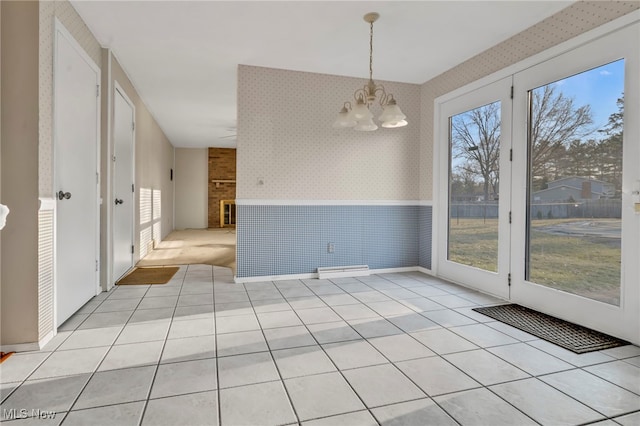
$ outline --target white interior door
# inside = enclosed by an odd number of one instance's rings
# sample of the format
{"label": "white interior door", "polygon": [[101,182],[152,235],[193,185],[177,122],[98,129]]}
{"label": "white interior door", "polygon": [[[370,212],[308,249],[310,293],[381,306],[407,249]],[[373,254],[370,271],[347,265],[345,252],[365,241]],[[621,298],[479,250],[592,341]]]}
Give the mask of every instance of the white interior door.
{"label": "white interior door", "polygon": [[111,201],[113,208],[113,278],[115,282],[133,267],[134,227],[134,107],[119,87],[114,90],[114,155],[113,159],[114,165],[114,200]]}
{"label": "white interior door", "polygon": [[540,311],[640,344],[640,167],[640,111],[639,56],[640,24],[636,23],[514,75],[514,123],[514,158],[514,173],[513,272],[512,301]]}
{"label": "white interior door", "polygon": [[98,290],[99,226],[99,177],[98,173],[99,109],[99,92],[100,72],[98,68],[63,27],[56,22],[54,83],[54,165],[56,200],[56,263],[55,300],[56,324],[60,325],[88,301]]}
{"label": "white interior door", "polygon": [[443,277],[504,298],[509,296],[510,217],[511,165],[510,159],[511,137],[511,76],[440,104],[439,169],[440,188],[438,199],[440,208],[437,214],[438,274]]}

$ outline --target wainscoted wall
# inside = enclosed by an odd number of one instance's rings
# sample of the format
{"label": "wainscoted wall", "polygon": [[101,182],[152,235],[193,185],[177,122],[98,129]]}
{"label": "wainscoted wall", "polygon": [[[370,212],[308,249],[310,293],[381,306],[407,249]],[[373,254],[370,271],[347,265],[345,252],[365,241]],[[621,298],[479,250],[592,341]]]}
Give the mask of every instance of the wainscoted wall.
{"label": "wainscoted wall", "polygon": [[418,265],[423,268],[431,270],[432,250],[432,222],[433,206],[421,205],[419,206],[418,221],[419,251],[419,260]]}
{"label": "wainscoted wall", "polygon": [[[418,265],[419,255],[419,241],[418,227],[420,206],[414,205],[252,205],[242,204],[238,206],[237,245],[237,278],[248,277],[314,273],[318,267],[356,265],[367,265],[372,269],[410,267]],[[328,253],[328,244],[333,244],[333,253]]]}
{"label": "wainscoted wall", "polygon": [[[397,129],[380,129],[374,132],[357,132],[350,129],[335,130],[331,126],[344,102],[349,101],[355,89],[364,85],[367,80],[329,75],[246,66],[240,66],[238,72],[237,265],[237,277],[248,277],[314,273],[317,267],[365,264],[374,269],[418,266],[419,257],[418,228],[419,156],[420,102],[419,85],[377,81],[394,94],[410,125]],[[376,120],[382,109],[376,105],[371,108]],[[334,243],[335,253],[327,253],[327,243]]]}

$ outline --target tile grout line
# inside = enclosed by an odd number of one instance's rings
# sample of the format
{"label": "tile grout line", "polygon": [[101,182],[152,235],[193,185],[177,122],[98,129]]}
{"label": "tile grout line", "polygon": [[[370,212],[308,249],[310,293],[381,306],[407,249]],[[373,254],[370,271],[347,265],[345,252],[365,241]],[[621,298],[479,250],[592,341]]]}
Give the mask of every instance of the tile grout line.
{"label": "tile grout line", "polygon": [[[424,393],[430,399],[439,407],[445,412],[455,421],[459,423],[457,419],[452,415],[434,399],[433,398],[432,396],[428,394],[409,377],[399,368],[392,362],[383,354],[372,345],[372,347],[378,351],[386,359],[401,373]],[[464,371],[446,359],[444,357],[442,353],[442,355],[434,351],[433,351],[437,357],[441,359],[445,362],[446,362],[454,368],[475,382],[479,384],[479,385],[480,386],[469,389],[465,389],[468,390],[479,389],[484,388],[490,391],[491,391],[489,388],[476,380]],[[469,351],[465,351],[451,352],[454,353],[458,353],[469,352],[475,350],[481,349],[486,351],[486,348],[479,346],[462,336],[456,333],[453,333],[457,336],[463,339],[468,341],[478,347],[476,348],[478,349],[467,350]],[[405,335],[408,335],[418,342],[421,345],[426,347],[431,350],[428,346],[419,341],[413,336],[409,333],[401,329]],[[455,391],[453,392],[435,395],[433,396],[439,396],[456,393],[462,391]],[[523,412],[517,408],[507,401],[506,400],[504,401],[518,411]],[[454,311],[454,309],[452,308],[444,307],[447,309],[445,310]],[[441,326],[441,328],[442,328],[449,331],[449,327]],[[381,315],[379,314],[381,317],[388,321],[385,315]],[[342,316],[334,310],[334,312],[342,318]],[[421,296],[430,300],[431,300],[429,297],[423,296]],[[470,318],[472,320],[477,322],[475,323],[482,324],[471,318]],[[368,339],[367,339],[362,336],[364,340],[368,342]],[[513,344],[522,343],[519,341],[515,343],[511,343]],[[360,334],[357,330],[353,329],[357,332],[360,336]],[[328,306],[333,309],[333,306]],[[368,307],[372,310],[374,308]],[[432,358],[430,357],[423,357],[426,358]],[[389,281],[393,283],[393,281],[389,280]],[[512,381],[507,381],[509,382],[504,382],[507,383]],[[472,325],[476,325],[474,324],[469,324]],[[416,358],[419,359],[423,359],[421,358]],[[506,362],[508,361],[502,360]],[[524,372],[527,374],[529,373]],[[397,299],[396,302],[398,302]],[[528,414],[527,417],[529,417]],[[377,291],[379,290],[374,290]]]}
{"label": "tile grout line", "polygon": [[[293,403],[290,393],[285,384],[285,380],[283,377],[279,367],[273,355],[271,348],[264,332],[264,329],[260,321],[258,314],[255,310],[252,299],[251,298],[249,292],[243,284],[244,289],[257,322],[260,328],[260,331],[268,349],[269,356],[275,367],[277,372],[280,379],[279,382],[284,390],[290,406],[294,414],[297,424],[301,424],[301,420],[296,408]],[[279,289],[271,282],[278,291],[279,293]]]}
{"label": "tile grout line", "polygon": [[[70,334],[65,338],[51,351],[41,351],[43,350],[36,351],[33,353],[44,352],[48,352],[48,354],[42,361],[38,363],[30,373],[26,375],[24,379],[23,379],[14,383],[19,383],[12,391],[5,395],[0,402],[3,403],[24,384],[28,381],[28,380],[35,372],[39,368],[55,353],[59,351],[59,349],[88,318],[92,315],[101,304],[109,298],[109,294],[99,301],[99,303],[88,313],[86,318],[81,321],[71,330],[61,330],[61,332],[69,332]],[[76,374],[60,376],[45,377],[40,379],[32,379],[35,380],[44,380],[59,377],[68,377],[88,373],[79,373],[81,374]],[[64,352],[66,350],[60,350],[60,352]],[[77,348],[81,350],[86,348]],[[101,292],[105,294],[109,292]],[[77,312],[72,315],[72,316],[77,314]],[[93,296],[98,297],[99,295]],[[75,401],[71,404],[75,403]]]}
{"label": "tile grout line", "polygon": [[[282,293],[276,285],[276,288],[290,307],[302,325],[315,341],[317,345],[327,358],[333,365],[336,370],[335,372],[321,373],[322,374],[331,374],[336,372],[339,373],[342,378],[359,400],[364,408],[376,421],[380,426],[380,424],[360,395],[356,391],[335,362],[329,355],[305,322],[301,318],[298,313]],[[321,298],[302,280],[299,281],[330,309],[335,313],[327,303]],[[331,416],[319,417],[322,418],[333,417]],[[336,415],[347,414],[345,413],[340,413]],[[362,410],[356,410],[353,412],[360,411],[364,411]],[[350,328],[354,328],[347,323]],[[309,376],[301,376],[305,378]],[[354,329],[356,333],[358,332]]]}
{"label": "tile grout line", "polygon": [[188,273],[189,265],[185,265],[186,267],[185,273],[182,279],[182,283],[180,284],[180,288],[176,302],[173,308],[173,312],[165,336],[157,363],[155,364],[155,368],[147,394],[146,398],[145,398],[143,407],[138,420],[138,426],[140,426],[142,423],[148,407],[151,395],[153,388],[162,359],[168,338],[172,328],[176,310],[177,310],[179,299]]}
{"label": "tile grout line", "polygon": [[[590,372],[586,368],[593,366],[613,363],[618,362],[623,362],[629,365],[636,366],[626,360],[637,357],[637,355],[626,356],[621,358],[616,358],[615,356],[611,356],[611,360],[603,361],[592,364],[582,366],[576,365],[571,362],[565,360],[559,356],[536,347],[531,344],[531,342],[539,341],[537,339],[532,341],[522,341],[499,330],[495,330],[495,331],[514,338],[517,342],[493,346],[480,346],[476,349],[454,352],[442,355],[434,352],[435,356],[439,357],[450,364],[459,371],[468,376],[468,374],[444,358],[445,355],[468,352],[480,349],[490,354],[520,370],[520,368],[499,356],[489,351],[488,348],[501,347],[515,345],[521,343],[525,344],[530,347],[555,358],[572,366],[570,368],[537,375],[531,375],[525,371],[530,377],[491,384],[492,385],[485,385],[479,384],[482,386],[473,389],[486,389],[513,408],[527,417],[532,418],[525,413],[493,391],[490,387],[497,386],[501,384],[510,383],[532,379],[536,379],[540,382],[578,402],[580,404],[604,416],[605,419],[609,419],[611,420],[639,412],[639,410],[633,411],[626,413],[618,414],[614,416],[608,416],[600,412],[586,403],[575,398],[550,384],[543,381],[542,378],[563,372],[581,370],[596,378],[604,381],[623,390],[625,390],[637,396],[638,394],[615,383],[611,382],[607,379]],[[162,358],[167,342],[168,338],[178,306],[179,298],[182,294],[182,293],[187,275],[186,272],[182,279],[182,283],[178,295],[178,299],[174,307],[169,328],[163,341],[163,346],[156,367],[149,391],[145,400],[124,402],[104,405],[105,406],[111,406],[123,404],[127,404],[137,402],[144,402],[144,406],[140,416],[139,422],[142,422],[148,404],[150,400],[150,396]],[[272,282],[271,283],[282,297],[284,301],[294,313],[305,329],[312,337],[315,343],[314,346],[319,346],[323,352],[328,358],[343,378],[363,404],[365,408],[349,412],[352,413],[365,410],[368,412],[375,418],[371,409],[367,407],[350,383],[342,373],[342,372],[328,355],[313,333],[312,334],[307,324],[302,320],[297,310],[293,308],[291,301],[284,296],[281,289]],[[390,363],[411,382],[415,385],[415,382],[408,377],[392,362],[376,347],[371,344],[368,338],[364,338],[361,333],[353,328],[335,309],[336,306],[349,306],[347,305],[329,305],[321,296],[330,296],[333,294],[320,295],[316,294],[303,280],[297,280],[306,288],[327,307],[328,307],[351,328],[353,329],[360,338],[359,340],[367,342],[373,347],[375,351],[380,353],[384,359],[385,359]],[[65,350],[59,350],[58,348],[63,345],[78,328],[102,305],[105,301],[109,300],[111,294],[100,301],[100,303],[72,330],[69,336],[68,336],[36,366],[26,378],[8,394],[5,396],[4,401],[8,398],[33,375],[36,370],[55,352],[64,352]],[[283,384],[290,405],[294,411],[295,416],[299,418],[293,404],[287,388],[284,384],[285,379],[283,379],[282,374],[275,360],[271,346],[266,338],[265,330],[259,320],[258,313],[255,309],[253,301],[250,296],[251,293],[243,286],[244,292],[249,298],[249,302],[248,303],[260,325],[260,330],[264,339],[267,344],[271,359],[277,370],[280,378],[278,382]],[[143,311],[138,309],[138,308],[145,296],[143,296],[140,301],[127,320],[114,341],[109,347],[109,349],[102,358],[95,370],[90,376],[80,392],[71,405],[69,409],[64,416],[62,421],[63,423],[71,412],[73,407],[77,402],[80,397],[85,390],[88,384],[92,379],[109,354],[115,345],[115,343],[124,330],[125,326],[129,324],[135,312]],[[218,361],[217,328],[215,310],[215,284],[214,286],[213,292],[214,300],[213,309],[214,331],[216,346],[215,358],[216,366],[216,376],[218,395],[218,421],[221,422],[219,373],[218,366]],[[383,407],[418,400],[425,398],[416,398],[416,399],[377,406],[372,408]],[[441,328],[452,332],[457,336],[464,340],[471,341],[462,336],[449,329],[457,327],[457,326],[446,327],[441,325]],[[409,335],[421,345],[428,348],[428,346],[419,341],[408,332],[403,329],[400,329],[404,335]],[[427,398],[434,402],[441,409],[448,414],[448,412],[442,407],[429,395],[423,391]],[[464,316],[466,315],[457,311],[453,308],[443,307],[443,310],[452,311]],[[380,290],[372,288],[363,282],[361,283],[375,291],[389,297]],[[378,314],[378,317],[390,322],[387,316]],[[463,391],[456,391],[437,395],[438,396],[453,394]],[[72,411],[77,411],[93,409],[98,407],[88,407]],[[300,377],[306,377],[321,374],[328,374],[326,373],[318,373],[316,374],[308,374]],[[212,279],[214,285],[215,283],[215,275],[212,267]],[[487,324],[468,317],[477,324]],[[185,394],[195,394],[209,391],[199,391],[197,392],[190,392]],[[401,300],[392,298],[389,298],[396,302],[402,304]],[[333,415],[318,417],[319,418],[327,418],[335,416],[335,414]],[[351,293],[341,288],[344,293],[353,296]],[[394,284],[396,283],[385,277],[382,278]],[[74,375],[58,376],[59,377],[72,377],[77,375],[73,374]],[[331,284],[340,287],[340,285],[328,280]],[[421,298],[431,300],[429,297],[420,295]],[[366,303],[359,301],[359,303],[364,305],[371,309]],[[169,396],[157,398],[159,399],[172,397],[174,395],[169,395]],[[145,290],[145,295],[149,292],[150,286]],[[420,312],[413,312],[424,317]],[[355,367],[358,368],[365,368],[371,366],[364,366],[362,367]],[[415,358],[415,359],[430,358],[430,357]],[[288,312],[286,311],[273,311],[276,312]],[[408,290],[409,289],[396,284],[401,287]],[[595,422],[602,421],[602,419],[594,421]],[[269,300],[267,299],[255,299],[258,300]],[[422,390],[417,384],[418,389]],[[127,369],[132,367],[123,367]],[[113,311],[117,313],[121,311]],[[280,329],[284,327],[276,327]],[[345,415],[349,413],[341,413]],[[433,321],[439,325],[437,322]]]}
{"label": "tile grout line", "polygon": [[222,417],[221,394],[220,380],[219,377],[220,375],[218,349],[219,349],[217,327],[217,320],[215,306],[216,297],[215,290],[215,283],[216,279],[214,266],[212,266],[212,283],[213,287],[212,291],[213,301],[213,305],[212,312],[213,310],[214,332],[215,351],[216,381],[216,390],[217,418],[218,426],[222,426]]}
{"label": "tile grout line", "polygon": [[[403,371],[392,362],[388,357],[372,344],[356,329],[351,326],[339,313],[334,310],[332,306],[328,306],[332,311],[341,318],[366,342],[388,362],[397,371],[414,385],[418,389],[431,401],[442,410],[455,422],[459,425],[462,425],[458,420],[441,407],[439,403]],[[407,335],[414,339],[416,342],[430,350],[432,350],[416,339],[408,333],[398,327],[402,331],[404,335]],[[373,412],[373,409],[369,409],[365,404],[370,413],[380,425],[380,422]],[[385,405],[386,406],[413,401],[411,400],[398,402]],[[434,351],[432,351],[436,356],[442,358],[441,356]],[[380,315],[384,319],[388,321],[384,315]],[[430,357],[417,358],[417,359],[430,358]],[[423,398],[418,398],[414,400],[425,399]],[[384,336],[376,336],[379,337],[386,337]],[[367,368],[366,366],[360,368]],[[345,377],[345,380],[349,381]],[[379,408],[378,406],[373,408]],[[374,308],[369,307],[370,309]],[[473,381],[476,381],[472,378]]]}
{"label": "tile grout line", "polygon": [[[78,401],[95,375],[97,374],[100,367],[108,355],[115,344],[115,343],[124,330],[126,326],[144,297],[143,295],[138,303],[127,319],[125,323],[122,327],[104,355],[88,378],[78,394],[74,399],[60,422],[61,425],[73,410]],[[96,310],[103,303],[108,300],[112,294],[105,297],[105,298],[73,332],[78,331],[79,326],[88,320],[90,316],[94,314]],[[111,291],[115,292],[118,288],[114,286]],[[149,288],[148,287],[144,294],[148,292]],[[59,349],[60,345],[56,350],[56,353]],[[91,409],[96,407],[87,407]],[[59,351],[64,353],[64,350]],[[74,334],[72,333],[69,338]]]}
{"label": "tile grout line", "polygon": [[[466,391],[480,389],[485,389],[495,394],[492,390],[487,387],[453,364],[444,358],[444,356],[434,351],[426,345],[419,341],[417,342],[431,350],[441,359],[451,365],[456,369],[464,374],[472,380],[481,386],[461,391],[455,391],[432,396],[423,391],[434,403],[437,406],[442,410],[457,423],[461,424],[447,409],[433,398],[436,397]],[[516,410],[537,423],[535,420],[509,402],[501,398],[503,401]],[[396,368],[417,386],[400,368],[396,367]],[[468,341],[476,346],[475,344],[462,336],[460,336],[456,333],[453,333],[457,336]],[[450,331],[448,327],[441,326],[444,330]],[[473,350],[454,352],[453,353],[469,352]],[[417,339],[409,333],[404,333],[412,337],[417,341]],[[486,349],[478,346],[478,349],[472,349],[475,350],[481,349],[486,351]],[[453,308],[445,308],[448,310],[453,311]],[[430,298],[426,297],[427,299],[431,300]],[[423,389],[418,386],[418,388]]]}
{"label": "tile grout line", "polygon": [[[18,383],[18,385],[3,397],[0,401],[2,404],[24,384],[28,381],[31,376],[56,352],[58,351],[58,348],[64,344],[78,328],[82,323],[86,321],[89,316],[109,297],[107,296],[100,300],[97,306],[81,321],[71,330],[61,330],[61,332],[70,332],[69,336],[63,339],[56,347],[56,348],[50,351],[44,351],[44,352],[48,352],[48,355],[43,358],[24,378],[16,382],[10,382],[13,383]],[[43,352],[42,350],[40,350],[33,353]],[[76,311],[72,316],[78,313]],[[56,330],[56,335],[58,334],[58,330]],[[33,379],[36,380],[42,380],[40,379]],[[47,379],[46,377],[41,379]],[[58,376],[61,377],[66,377],[64,376]],[[97,297],[97,295],[93,297]],[[61,326],[65,324],[63,323]],[[54,336],[52,339],[56,337]]]}

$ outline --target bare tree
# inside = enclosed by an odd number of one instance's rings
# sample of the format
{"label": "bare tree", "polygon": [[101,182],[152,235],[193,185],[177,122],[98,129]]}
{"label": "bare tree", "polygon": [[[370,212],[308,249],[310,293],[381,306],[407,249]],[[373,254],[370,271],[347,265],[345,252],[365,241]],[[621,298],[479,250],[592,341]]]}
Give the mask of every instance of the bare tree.
{"label": "bare tree", "polygon": [[590,104],[575,108],[573,98],[567,97],[561,92],[556,92],[556,84],[548,84],[532,91],[532,110],[531,125],[532,159],[531,164],[533,177],[538,176],[545,170],[547,163],[552,162],[557,152],[563,145],[568,146],[571,142],[584,137],[595,131],[589,126],[593,123]]}
{"label": "bare tree", "polygon": [[495,102],[452,117],[451,124],[452,148],[452,157],[466,160],[458,167],[463,171],[482,177],[482,182],[485,201],[489,200],[489,188],[492,187],[494,194],[497,189],[499,177],[500,121],[500,102]]}
{"label": "bare tree", "polygon": [[[549,179],[557,179],[563,172],[566,166],[570,166],[575,169],[582,165],[581,158],[570,158],[568,164],[562,165],[567,155],[577,155],[587,148],[574,145],[581,145],[581,140],[594,132],[590,105],[575,107],[573,98],[565,96],[561,91],[556,91],[556,84],[548,84],[532,91],[531,143],[532,142],[531,172],[536,189],[541,189]],[[456,168],[477,176],[483,185],[485,200],[489,200],[490,190],[496,195],[499,188],[500,114],[500,102],[495,102],[454,116],[451,121],[452,153],[453,158],[465,160]],[[615,117],[611,117],[609,125],[610,130],[617,130]]]}

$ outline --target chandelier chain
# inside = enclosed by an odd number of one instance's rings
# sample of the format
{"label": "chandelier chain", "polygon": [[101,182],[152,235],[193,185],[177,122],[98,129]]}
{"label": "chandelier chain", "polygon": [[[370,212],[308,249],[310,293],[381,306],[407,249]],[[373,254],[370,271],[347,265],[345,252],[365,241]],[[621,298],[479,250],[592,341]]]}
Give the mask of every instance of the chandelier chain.
{"label": "chandelier chain", "polygon": [[374,21],[370,22],[370,55],[369,62],[370,80],[372,80],[373,60],[373,22]]}

